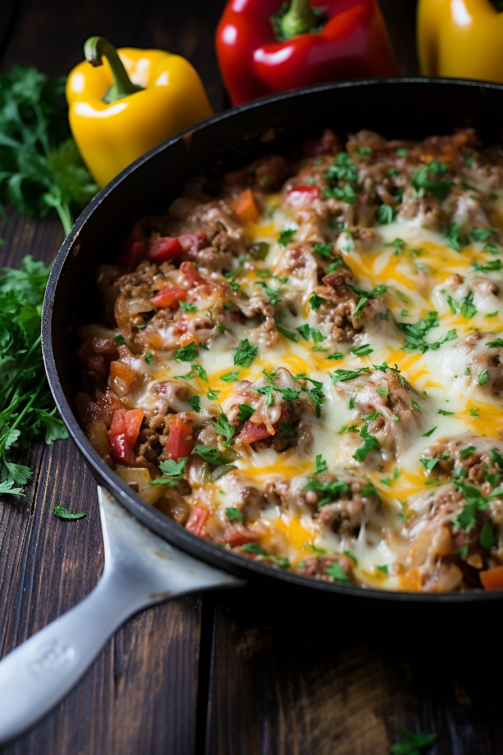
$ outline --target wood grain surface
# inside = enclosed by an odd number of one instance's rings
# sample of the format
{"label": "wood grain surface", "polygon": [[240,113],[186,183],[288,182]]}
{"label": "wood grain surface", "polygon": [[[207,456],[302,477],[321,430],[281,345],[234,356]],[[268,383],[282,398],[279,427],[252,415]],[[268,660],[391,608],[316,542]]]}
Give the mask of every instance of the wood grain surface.
{"label": "wood grain surface", "polygon": [[[326,602],[307,592],[265,593],[251,587],[240,592],[192,597],[161,605],[137,615],[119,631],[78,686],[42,723],[0,751],[2,755],[214,755],[385,755],[399,738],[399,729],[440,733],[431,755],[489,755],[503,752],[500,679],[503,673],[503,652],[499,641],[501,609],[472,612],[416,611],[406,604],[391,611],[381,605],[362,606],[335,600]],[[0,502],[0,650],[2,656],[84,597],[95,585],[104,564],[95,483],[70,440],[50,446],[36,446],[22,458],[36,470],[26,496],[19,504]],[[186,56],[198,67],[216,111],[226,103],[213,49],[213,33],[224,0],[201,0],[183,3],[166,0],[72,0],[3,0],[0,9],[0,65],[4,71],[14,62],[36,66],[51,75],[60,75],[80,60],[82,42],[97,32],[122,45],[165,48]],[[57,221],[36,221],[14,216],[10,225],[0,225],[2,265],[16,265],[26,253],[50,262],[63,238]],[[380,0],[402,73],[417,73],[414,39],[415,0]],[[49,511],[56,502],[89,515],[78,522],[60,522]]]}

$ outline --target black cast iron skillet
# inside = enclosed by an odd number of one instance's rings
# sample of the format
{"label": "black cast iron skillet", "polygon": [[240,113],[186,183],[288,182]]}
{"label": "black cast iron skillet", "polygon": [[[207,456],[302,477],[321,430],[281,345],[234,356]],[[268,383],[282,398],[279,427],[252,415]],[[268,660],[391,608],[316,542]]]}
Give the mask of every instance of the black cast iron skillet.
{"label": "black cast iron skillet", "polygon": [[73,355],[77,342],[74,331],[78,325],[100,320],[100,305],[93,274],[99,264],[113,261],[134,221],[148,214],[164,214],[169,205],[180,193],[186,181],[196,176],[206,176],[209,187],[216,186],[221,172],[239,168],[268,153],[291,154],[307,139],[317,137],[329,126],[342,138],[363,128],[375,130],[388,138],[422,138],[429,135],[447,134],[460,127],[473,126],[486,145],[503,142],[503,86],[458,80],[410,78],[327,84],[277,95],[223,112],[161,144],[129,166],[97,195],[78,219],[59,251],[48,284],[43,311],[42,345],[49,382],[61,416],[96,479],[135,517],[175,546],[212,565],[248,579],[253,577],[276,581],[277,588],[286,583],[331,593],[385,600],[420,602],[475,602],[501,600],[503,592],[474,591],[465,593],[437,594],[393,592],[320,582],[245,559],[193,535],[159,511],[148,505],[111,471],[87,440],[76,418],[73,400],[77,387],[73,372]]}

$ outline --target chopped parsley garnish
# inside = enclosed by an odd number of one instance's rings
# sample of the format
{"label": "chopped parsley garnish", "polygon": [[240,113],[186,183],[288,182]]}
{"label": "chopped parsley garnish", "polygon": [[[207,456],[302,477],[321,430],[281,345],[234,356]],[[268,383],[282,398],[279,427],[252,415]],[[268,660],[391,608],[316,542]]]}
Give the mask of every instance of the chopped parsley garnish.
{"label": "chopped parsley garnish", "polygon": [[118,345],[122,345],[126,343],[126,341],[125,337],[121,334],[119,334],[113,339],[116,344]]}
{"label": "chopped parsley garnish", "polygon": [[301,335],[305,340],[312,340],[317,345],[327,338],[320,331],[312,327],[307,323],[303,325],[296,328],[296,329]]}
{"label": "chopped parsley garnish", "polygon": [[276,328],[281,335],[294,342],[297,342],[297,338],[296,334],[286,329],[278,323],[275,323]]}
{"label": "chopped parsley garnish", "polygon": [[187,303],[183,301],[180,301],[180,305],[183,311],[189,312],[192,311],[197,311],[197,306]]}
{"label": "chopped parsley garnish", "polygon": [[376,219],[379,224],[382,225],[388,224],[392,222],[394,217],[394,212],[393,207],[383,204],[378,207],[376,214]]}
{"label": "chopped parsley garnish", "polygon": [[439,459],[437,458],[420,458],[419,460],[424,466],[428,471],[432,471],[436,465],[439,461]]}
{"label": "chopped parsley garnish", "polygon": [[377,388],[377,393],[382,396],[388,396],[389,392],[387,386],[381,386]]}
{"label": "chopped parsley garnish", "polygon": [[265,556],[269,555],[265,549],[260,546],[256,543],[249,543],[239,546],[239,547],[246,552],[258,555]]}
{"label": "chopped parsley garnish", "polygon": [[327,471],[328,467],[326,462],[321,454],[316,455],[315,464],[315,469],[313,473],[311,474],[316,475],[320,474],[323,472]]}
{"label": "chopped parsley garnish", "polygon": [[160,463],[159,468],[163,472],[163,476],[155,479],[148,484],[152,485],[163,485],[169,487],[174,487],[183,478],[185,467],[189,457],[183,457],[177,462],[172,459],[166,460]]}
{"label": "chopped parsley garnish", "polygon": [[[71,513],[66,507],[60,505],[56,505],[52,507],[52,513],[56,515],[60,519],[69,521],[82,519],[87,516],[86,512]],[[1,491],[6,492],[13,493],[12,490]]]}
{"label": "chopped parsley garnish", "polygon": [[478,408],[470,408],[469,411],[470,416],[479,418],[480,409]]}
{"label": "chopped parsley garnish", "polygon": [[372,149],[367,147],[357,147],[354,151],[358,154],[363,156],[370,155],[373,153]]}
{"label": "chopped parsley garnish", "polygon": [[326,299],[313,292],[309,298],[309,302],[311,307],[314,311],[318,311],[321,304],[327,303]]}
{"label": "chopped parsley garnish", "polygon": [[497,259],[487,263],[486,264],[477,262],[476,261],[472,262],[472,266],[479,272],[488,272],[499,271],[503,269],[503,263],[501,259]]}
{"label": "chopped parsley garnish", "polygon": [[331,375],[332,381],[335,386],[338,382],[345,382],[353,379],[365,373],[370,373],[370,368],[365,367],[355,370],[350,370],[338,369],[334,371]]}
{"label": "chopped parsley garnish", "polygon": [[281,421],[279,428],[282,433],[286,438],[290,439],[295,437],[295,431],[292,424],[288,421]]}
{"label": "chopped parsley garnish", "polygon": [[221,391],[212,389],[207,390],[207,396],[210,401],[216,401]]}
{"label": "chopped parsley garnish", "polygon": [[327,356],[327,359],[330,360],[340,360],[344,358],[344,354],[340,352],[336,352],[332,354]]}
{"label": "chopped parsley garnish", "polygon": [[437,425],[430,430],[423,434],[422,437],[430,437],[437,428]]}
{"label": "chopped parsley garnish", "polygon": [[481,530],[479,540],[480,544],[483,548],[488,549],[498,544],[498,540],[495,536],[493,528],[489,522],[485,522]]}
{"label": "chopped parsley garnish", "polygon": [[198,354],[198,349],[195,341],[192,341],[187,345],[183,347],[179,348],[174,358],[177,361],[183,361],[188,362],[192,361],[197,358]]}
{"label": "chopped parsley garnish", "polygon": [[479,510],[485,510],[491,502],[503,496],[503,486],[498,487],[489,496],[483,496],[477,487],[455,480],[454,483],[455,488],[465,496],[466,503],[463,509],[452,521],[458,529],[462,529],[468,532],[471,530],[476,520],[476,515]]}
{"label": "chopped parsley garnish", "polygon": [[323,195],[328,198],[333,198],[347,203],[352,204],[356,202],[356,194],[354,188],[349,184],[345,184],[343,188],[335,187],[326,188],[322,189]]}
{"label": "chopped parsley garnish", "polygon": [[327,243],[323,244],[319,243],[314,246],[311,253],[321,256],[325,258],[330,258],[333,249],[333,245]]}
{"label": "chopped parsley garnish", "polygon": [[352,353],[359,357],[362,357],[368,355],[374,351],[369,344],[363,344],[363,345],[356,347],[351,350]]}
{"label": "chopped parsley garnish", "polygon": [[258,352],[258,346],[253,346],[249,343],[248,338],[240,341],[238,348],[234,356],[234,364],[238,366],[246,368],[250,367]]}
{"label": "chopped parsley garnish", "polygon": [[[380,448],[380,443],[376,437],[368,432],[368,425],[367,423],[360,429],[360,435],[364,442],[361,446],[358,447],[353,455],[354,459],[361,462],[365,460],[368,454],[374,449]],[[373,415],[369,415],[366,419],[373,422],[374,417]],[[373,414],[379,415],[379,411]]]}
{"label": "chopped parsley garnish", "polygon": [[238,422],[246,422],[252,415],[255,411],[254,408],[246,404],[241,404],[238,408]]}
{"label": "chopped parsley garnish", "polygon": [[191,407],[194,412],[200,412],[201,408],[200,403],[200,397],[196,395],[189,397],[188,401]]}
{"label": "chopped parsley garnish", "polygon": [[489,375],[488,370],[489,369],[485,368],[479,373],[478,378],[478,384],[483,385],[487,383],[489,379]]}
{"label": "chopped parsley garnish", "polygon": [[268,297],[271,304],[275,305],[281,302],[281,287],[275,288],[270,287],[263,281],[256,281],[255,284],[262,287]]}
{"label": "chopped parsley garnish", "polygon": [[280,232],[278,239],[278,243],[285,248],[292,240],[296,232],[296,229],[285,229]]}
{"label": "chopped parsley garnish", "polygon": [[486,344],[485,345],[490,347],[491,348],[503,348],[503,339],[500,338],[494,341],[486,342]]}
{"label": "chopped parsley garnish", "polygon": [[437,412],[437,414],[439,414],[443,416],[454,416],[455,414],[455,412],[448,411],[441,409],[440,408]]}
{"label": "chopped parsley garnish", "polygon": [[433,180],[428,177],[431,172],[434,176],[439,174],[430,170],[430,166],[418,168],[414,173],[411,180],[414,198],[423,198],[428,190],[431,193],[437,198],[442,199],[448,194],[453,185],[452,181]]}
{"label": "chopped parsley garnish", "polygon": [[398,253],[405,247],[406,243],[405,241],[399,238],[397,238],[390,242],[386,243],[385,246],[395,248],[396,252]]}
{"label": "chopped parsley garnish", "polygon": [[465,458],[470,455],[474,450],[475,452],[475,448],[472,444],[464,449],[460,450],[459,454],[460,458]]}
{"label": "chopped parsley garnish", "polygon": [[240,379],[239,372],[235,370],[220,376],[220,380],[227,383],[231,382],[235,382],[239,380]]}
{"label": "chopped parsley garnish", "polygon": [[230,458],[228,452],[221,452],[217,449],[212,447],[201,445],[196,445],[193,450],[193,453],[199,454],[203,459],[213,466],[224,465],[228,463]]}
{"label": "chopped parsley garnish", "polygon": [[395,154],[400,157],[408,157],[409,155],[409,151],[406,149],[403,148],[396,150]]}
{"label": "chopped parsley garnish", "polygon": [[190,372],[184,375],[178,377],[181,379],[191,379],[197,376],[204,382],[208,384],[208,377],[206,371],[202,366],[203,365],[193,364]]}
{"label": "chopped parsley garnish", "polygon": [[230,522],[234,522],[243,523],[243,515],[240,509],[236,507],[230,507],[225,509],[226,515]]}
{"label": "chopped parsley garnish", "polygon": [[230,444],[233,438],[235,433],[235,429],[229,422],[225,414],[221,413],[215,422],[213,422],[213,426],[218,433],[224,436],[225,440],[222,442],[223,446],[227,448]]}
{"label": "chopped parsley garnish", "polygon": [[439,326],[437,311],[430,311],[427,315],[416,323],[397,323],[398,327],[406,334],[406,342],[402,349],[406,352],[420,351],[422,354],[429,350],[438,350],[442,344],[443,344],[458,337],[455,329],[450,330],[438,341],[430,343],[425,340],[425,336],[431,329]]}
{"label": "chopped parsley garnish", "polygon": [[326,574],[337,582],[351,582],[350,578],[343,569],[338,562],[335,562],[326,568]]}
{"label": "chopped parsley garnish", "polygon": [[318,493],[322,494],[318,501],[318,507],[321,507],[334,501],[349,491],[349,486],[346,482],[339,480],[330,481],[323,483],[315,479],[310,479],[303,489],[313,490]]}
{"label": "chopped parsley garnish", "polygon": [[406,741],[392,745],[390,749],[390,755],[420,755],[420,750],[433,744],[439,736],[435,733],[427,734],[419,733],[413,733],[399,728],[399,735]]}
{"label": "chopped parsley garnish", "polygon": [[480,228],[475,227],[471,231],[471,235],[474,240],[480,242],[485,242],[488,238],[496,232],[490,229]]}
{"label": "chopped parsley garnish", "polygon": [[153,360],[154,358],[152,354],[150,353],[145,353],[144,358],[144,359],[147,364],[150,364]]}

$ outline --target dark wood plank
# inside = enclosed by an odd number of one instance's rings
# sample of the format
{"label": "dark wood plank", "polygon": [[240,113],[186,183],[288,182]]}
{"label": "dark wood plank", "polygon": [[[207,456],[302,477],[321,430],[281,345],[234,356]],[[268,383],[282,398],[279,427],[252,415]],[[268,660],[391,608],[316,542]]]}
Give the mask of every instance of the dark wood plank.
{"label": "dark wood plank", "polygon": [[499,708],[499,681],[503,668],[503,652],[499,647],[481,658],[470,638],[476,638],[486,623],[498,625],[501,609],[482,611],[469,606],[457,611],[447,611],[436,605],[431,611],[374,602],[364,610],[361,605],[286,591],[264,593],[256,589],[224,596],[217,602],[206,753],[221,755],[388,755],[390,745],[400,740],[399,729],[439,733],[439,740],[430,755],[486,755],[503,751],[503,730]]}
{"label": "dark wood plank", "polygon": [[[190,755],[195,749],[201,610],[201,599],[196,596],[160,606],[136,616],[114,638],[79,685],[55,711],[29,733],[1,751],[7,755],[35,753],[63,754],[68,752],[100,754],[155,753],[175,752]],[[95,585],[102,567],[102,549],[95,484],[73,444],[69,440],[50,447],[37,446],[22,459],[34,468],[34,476],[25,498],[18,504],[3,500],[0,504],[0,647],[2,656],[40,628],[82,599]],[[43,3],[26,0],[13,25],[6,3],[0,10],[0,36],[5,29],[1,67],[5,70],[13,62],[37,66],[51,75],[64,73],[81,58],[81,46],[86,37],[99,32],[111,36],[117,44],[151,47],[173,46],[172,50],[206,61],[203,74],[214,82],[212,92],[216,107],[223,91],[216,74],[216,61],[211,49],[211,25],[204,20],[218,17],[219,7],[202,3],[194,16],[167,13],[162,2],[66,3],[50,0]],[[10,225],[0,224],[0,236],[6,240],[0,251],[2,265],[17,265],[25,253],[48,262],[53,259],[64,236],[57,221],[24,219],[13,213]],[[87,519],[72,523],[60,522],[49,511],[54,502],[90,513]]]}

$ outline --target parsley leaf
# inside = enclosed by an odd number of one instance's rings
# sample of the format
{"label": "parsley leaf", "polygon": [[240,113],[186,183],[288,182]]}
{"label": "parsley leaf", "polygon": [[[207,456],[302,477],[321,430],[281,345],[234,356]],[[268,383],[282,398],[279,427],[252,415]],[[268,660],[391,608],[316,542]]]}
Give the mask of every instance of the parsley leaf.
{"label": "parsley leaf", "polygon": [[383,204],[378,207],[376,214],[376,219],[379,224],[382,225],[388,224],[392,222],[394,217],[394,212],[393,207]]}
{"label": "parsley leaf", "polygon": [[217,449],[212,447],[200,445],[196,445],[193,450],[193,453],[199,454],[203,459],[213,466],[224,465],[228,463],[231,457],[229,454],[232,452],[221,452]]}
{"label": "parsley leaf", "polygon": [[326,569],[326,574],[331,577],[338,582],[351,582],[350,578],[343,569],[338,562],[335,562]]}
{"label": "parsley leaf", "polygon": [[159,467],[163,473],[163,477],[157,478],[150,482],[150,485],[164,485],[168,487],[174,487],[184,475],[184,471],[189,457],[183,457],[177,462],[172,459],[168,459],[160,463]]}
{"label": "parsley leaf", "polygon": [[294,342],[297,342],[297,338],[296,334],[286,329],[278,323],[275,323],[276,328],[280,334],[281,334],[288,339]]}
{"label": "parsley leaf", "polygon": [[233,438],[235,433],[235,429],[229,422],[225,414],[221,413],[218,418],[213,424],[213,425],[217,432],[224,436],[225,440],[223,442],[224,447],[228,447]]}
{"label": "parsley leaf", "polygon": [[216,401],[221,391],[212,389],[208,389],[207,394],[207,398],[211,401]]}
{"label": "parsley leaf", "polygon": [[503,269],[503,263],[501,259],[497,259],[485,264],[474,261],[472,265],[477,271],[482,272],[488,272],[499,271]]}
{"label": "parsley leaf", "polygon": [[238,408],[238,421],[242,423],[247,421],[252,415],[255,411],[254,408],[246,404],[241,404]]}
{"label": "parsley leaf", "polygon": [[443,200],[453,185],[453,181],[443,181],[433,180],[428,177],[430,171],[428,167],[421,167],[416,170],[413,175],[411,181],[413,189],[413,198],[423,198],[428,190],[431,193],[438,198]]}
{"label": "parsley leaf", "polygon": [[325,258],[330,258],[333,248],[331,244],[321,244],[319,243],[314,246],[311,253],[321,256]]}
{"label": "parsley leaf", "polygon": [[376,437],[368,432],[368,425],[366,424],[360,429],[360,435],[363,439],[363,444],[357,448],[353,456],[354,459],[361,462],[365,460],[368,454],[374,449],[380,448],[380,443]]}
{"label": "parsley leaf", "polygon": [[438,319],[438,313],[435,311],[430,311],[427,315],[416,323],[397,323],[398,327],[406,334],[406,342],[402,349],[403,351],[408,352],[420,351],[422,354],[429,350],[438,350],[442,344],[443,344],[458,337],[455,329],[449,330],[439,341],[430,343],[425,340],[425,336],[431,329],[439,326]]}
{"label": "parsley leaf", "polygon": [[321,304],[327,303],[326,299],[313,292],[309,298],[309,302],[311,307],[314,311],[318,311]]}
{"label": "parsley leaf", "polygon": [[296,230],[294,229],[285,229],[280,232],[278,239],[278,242],[281,246],[286,247],[288,243],[292,241],[294,234],[295,236]]}
{"label": "parsley leaf", "polygon": [[58,518],[69,521],[81,519],[87,516],[87,512],[74,513],[70,512],[66,507],[58,505],[54,505],[51,510]]}
{"label": "parsley leaf", "polygon": [[220,380],[227,383],[231,382],[235,382],[239,380],[240,379],[238,370],[234,370],[220,376]]}
{"label": "parsley leaf", "polygon": [[197,306],[187,303],[183,301],[180,301],[180,305],[183,311],[189,312],[192,311],[197,311]]}
{"label": "parsley leaf", "polygon": [[399,729],[399,734],[405,741],[391,746],[390,751],[390,755],[420,755],[420,750],[433,744],[439,736],[435,733],[430,734],[416,733],[412,733],[402,729]]}
{"label": "parsley leaf", "polygon": [[198,354],[198,349],[195,341],[192,341],[187,345],[183,347],[179,348],[176,354],[173,358],[177,361],[182,361],[189,362],[197,358]]}
{"label": "parsley leaf", "polygon": [[238,348],[234,357],[234,364],[246,368],[250,367],[258,352],[258,346],[253,346],[249,343],[248,338],[240,341]]}
{"label": "parsley leaf", "polygon": [[190,405],[194,412],[200,412],[201,408],[200,403],[200,397],[196,395],[189,397],[188,401]]}
{"label": "parsley leaf", "polygon": [[275,305],[281,302],[281,297],[280,295],[281,291],[281,287],[275,288],[270,287],[263,281],[256,281],[256,285],[261,286],[264,290],[269,299],[271,304]]}
{"label": "parsley leaf", "polygon": [[225,509],[226,515],[231,522],[236,522],[243,523],[243,515],[240,509],[236,507],[230,507]]}

